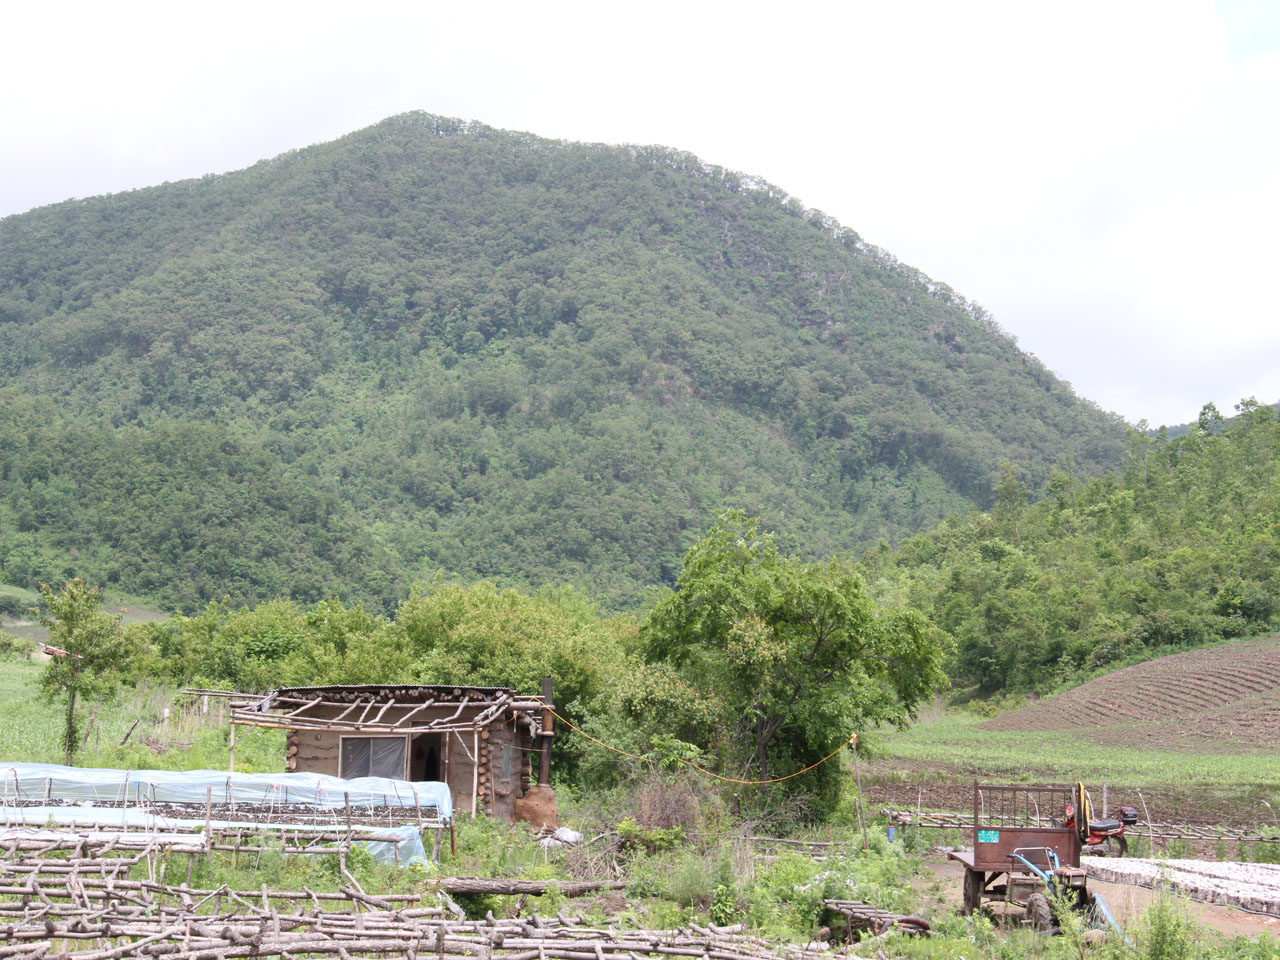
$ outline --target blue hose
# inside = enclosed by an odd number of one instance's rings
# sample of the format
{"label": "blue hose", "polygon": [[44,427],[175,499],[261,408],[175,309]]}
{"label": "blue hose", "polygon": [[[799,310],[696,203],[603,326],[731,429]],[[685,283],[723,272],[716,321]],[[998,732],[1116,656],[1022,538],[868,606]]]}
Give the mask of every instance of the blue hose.
{"label": "blue hose", "polygon": [[1095,910],[1100,913],[1110,927],[1114,929],[1123,939],[1127,945],[1132,945],[1130,940],[1124,934],[1123,930],[1115,919],[1113,915],[1105,901],[1100,895],[1094,894],[1092,898]]}

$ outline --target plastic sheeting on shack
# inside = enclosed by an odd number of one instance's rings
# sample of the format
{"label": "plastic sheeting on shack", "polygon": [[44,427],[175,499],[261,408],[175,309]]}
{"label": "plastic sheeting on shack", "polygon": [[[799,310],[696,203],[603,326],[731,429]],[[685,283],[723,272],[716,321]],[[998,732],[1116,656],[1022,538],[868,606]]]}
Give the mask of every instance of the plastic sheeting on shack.
{"label": "plastic sheeting on shack", "polygon": [[318,773],[230,773],[210,770],[176,771],[69,767],[55,764],[0,763],[0,804],[44,799],[77,801],[179,803],[204,803],[209,796],[218,803],[302,804],[325,809],[351,807],[435,807],[441,819],[452,819],[453,813],[449,785],[436,781],[413,782],[377,777],[345,779]]}

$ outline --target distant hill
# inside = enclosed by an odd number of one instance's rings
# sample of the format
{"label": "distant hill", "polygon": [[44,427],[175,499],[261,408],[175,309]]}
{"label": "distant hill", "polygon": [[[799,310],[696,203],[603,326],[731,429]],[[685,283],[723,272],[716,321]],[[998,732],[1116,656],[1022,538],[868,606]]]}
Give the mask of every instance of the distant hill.
{"label": "distant hill", "polygon": [[1280,627],[1280,419],[1273,408],[1246,398],[1237,407],[1238,415],[1227,421],[1210,406],[1180,438],[1131,432],[1124,470],[1087,481],[1056,470],[1039,501],[1032,505],[1012,469],[1000,481],[992,510],[949,519],[895,549],[876,549],[859,558],[863,572],[884,603],[906,603],[921,609],[958,641],[951,671],[959,686],[984,695],[1008,688],[1025,691],[1053,689],[1123,661],[1132,662],[1227,639],[1269,634]]}
{"label": "distant hill", "polygon": [[990,504],[999,462],[1008,459],[1037,487],[1060,458],[1091,475],[1119,465],[1125,425],[1085,400],[1019,347],[979,308],[770,185],[668,148],[569,144],[423,114],[411,114],[238,172],[42,208],[0,222],[0,577],[20,585],[77,574],[187,609],[213,597],[315,599],[332,592],[387,607],[410,579],[438,570],[524,585],[576,582],[615,607],[636,604],[651,585],[671,582],[681,553],[721,505],[743,506],[808,554],[858,550],[885,537],[894,542],[955,513]]}
{"label": "distant hill", "polygon": [[[1185,436],[1197,424],[1186,423],[1175,425],[1163,425],[1157,428],[1148,428],[1147,433],[1150,438],[1163,437],[1167,439],[1174,439]],[[1216,408],[1211,403],[1205,407],[1205,416],[1211,417]],[[1280,403],[1274,403],[1267,406],[1274,412],[1280,412]],[[1229,423],[1235,418],[1226,418],[1224,422]]]}

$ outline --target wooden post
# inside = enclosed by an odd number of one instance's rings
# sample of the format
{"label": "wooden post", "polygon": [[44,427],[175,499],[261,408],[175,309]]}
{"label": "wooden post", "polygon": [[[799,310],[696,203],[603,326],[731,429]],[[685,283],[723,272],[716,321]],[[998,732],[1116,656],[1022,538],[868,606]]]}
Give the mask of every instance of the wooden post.
{"label": "wooden post", "polygon": [[91,714],[80,748],[81,750],[85,749],[92,733],[93,733],[95,724],[97,711],[95,709]]}
{"label": "wooden post", "polygon": [[236,727],[233,720],[230,727],[229,750],[229,773],[234,774],[234,755],[235,749]]}
{"label": "wooden post", "polygon": [[542,715],[539,773],[538,785],[543,786],[549,786],[550,755],[551,741],[553,734],[553,676],[545,676],[542,682],[542,699],[544,707]]}
{"label": "wooden post", "polygon": [[863,834],[864,842],[864,851],[869,850],[869,843],[866,825],[864,820],[860,776],[860,769],[857,750],[857,733],[851,735],[850,741],[854,754],[855,773],[858,793],[857,804],[858,821]]}

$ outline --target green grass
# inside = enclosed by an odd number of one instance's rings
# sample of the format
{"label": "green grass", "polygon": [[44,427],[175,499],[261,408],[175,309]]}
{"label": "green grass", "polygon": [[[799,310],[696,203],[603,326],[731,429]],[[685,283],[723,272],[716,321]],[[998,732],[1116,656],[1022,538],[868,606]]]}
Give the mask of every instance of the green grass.
{"label": "green grass", "polygon": [[[85,746],[75,757],[75,765],[133,769],[226,769],[228,764],[228,725],[214,713],[206,721],[175,700],[176,691],[165,687],[122,688],[112,701],[84,703],[77,711],[82,732],[87,729],[91,715],[96,715]],[[38,682],[44,664],[37,661],[13,658],[0,661],[0,763],[23,762],[62,763],[64,759],[60,738],[65,709],[62,700],[51,702],[40,696]],[[271,772],[283,769],[284,748],[282,731],[255,728],[237,730],[236,769],[245,772]],[[136,718],[138,722],[125,745],[120,744]],[[163,708],[170,708],[170,722],[163,723]]]}
{"label": "green grass", "polygon": [[[0,596],[15,598],[25,607],[22,613],[16,613],[0,611],[0,630],[17,637],[35,642],[46,642],[49,637],[49,630],[38,622],[28,611],[40,603],[39,592],[7,584],[0,584]],[[149,622],[166,619],[168,615],[157,609],[149,602],[127,594],[105,591],[102,595],[102,609],[109,614],[120,615],[123,623]]]}
{"label": "green grass", "polygon": [[1173,784],[1223,788],[1235,793],[1263,796],[1275,804],[1280,797],[1280,757],[1275,750],[1247,755],[1129,748],[1106,743],[1106,728],[1068,731],[1004,731],[979,728],[986,718],[972,714],[949,712],[933,719],[923,720],[907,730],[883,733],[878,743],[886,756],[919,764],[936,764],[940,775],[962,773],[1019,782],[1043,780],[1065,782],[1082,779],[1134,785],[1142,787]]}

